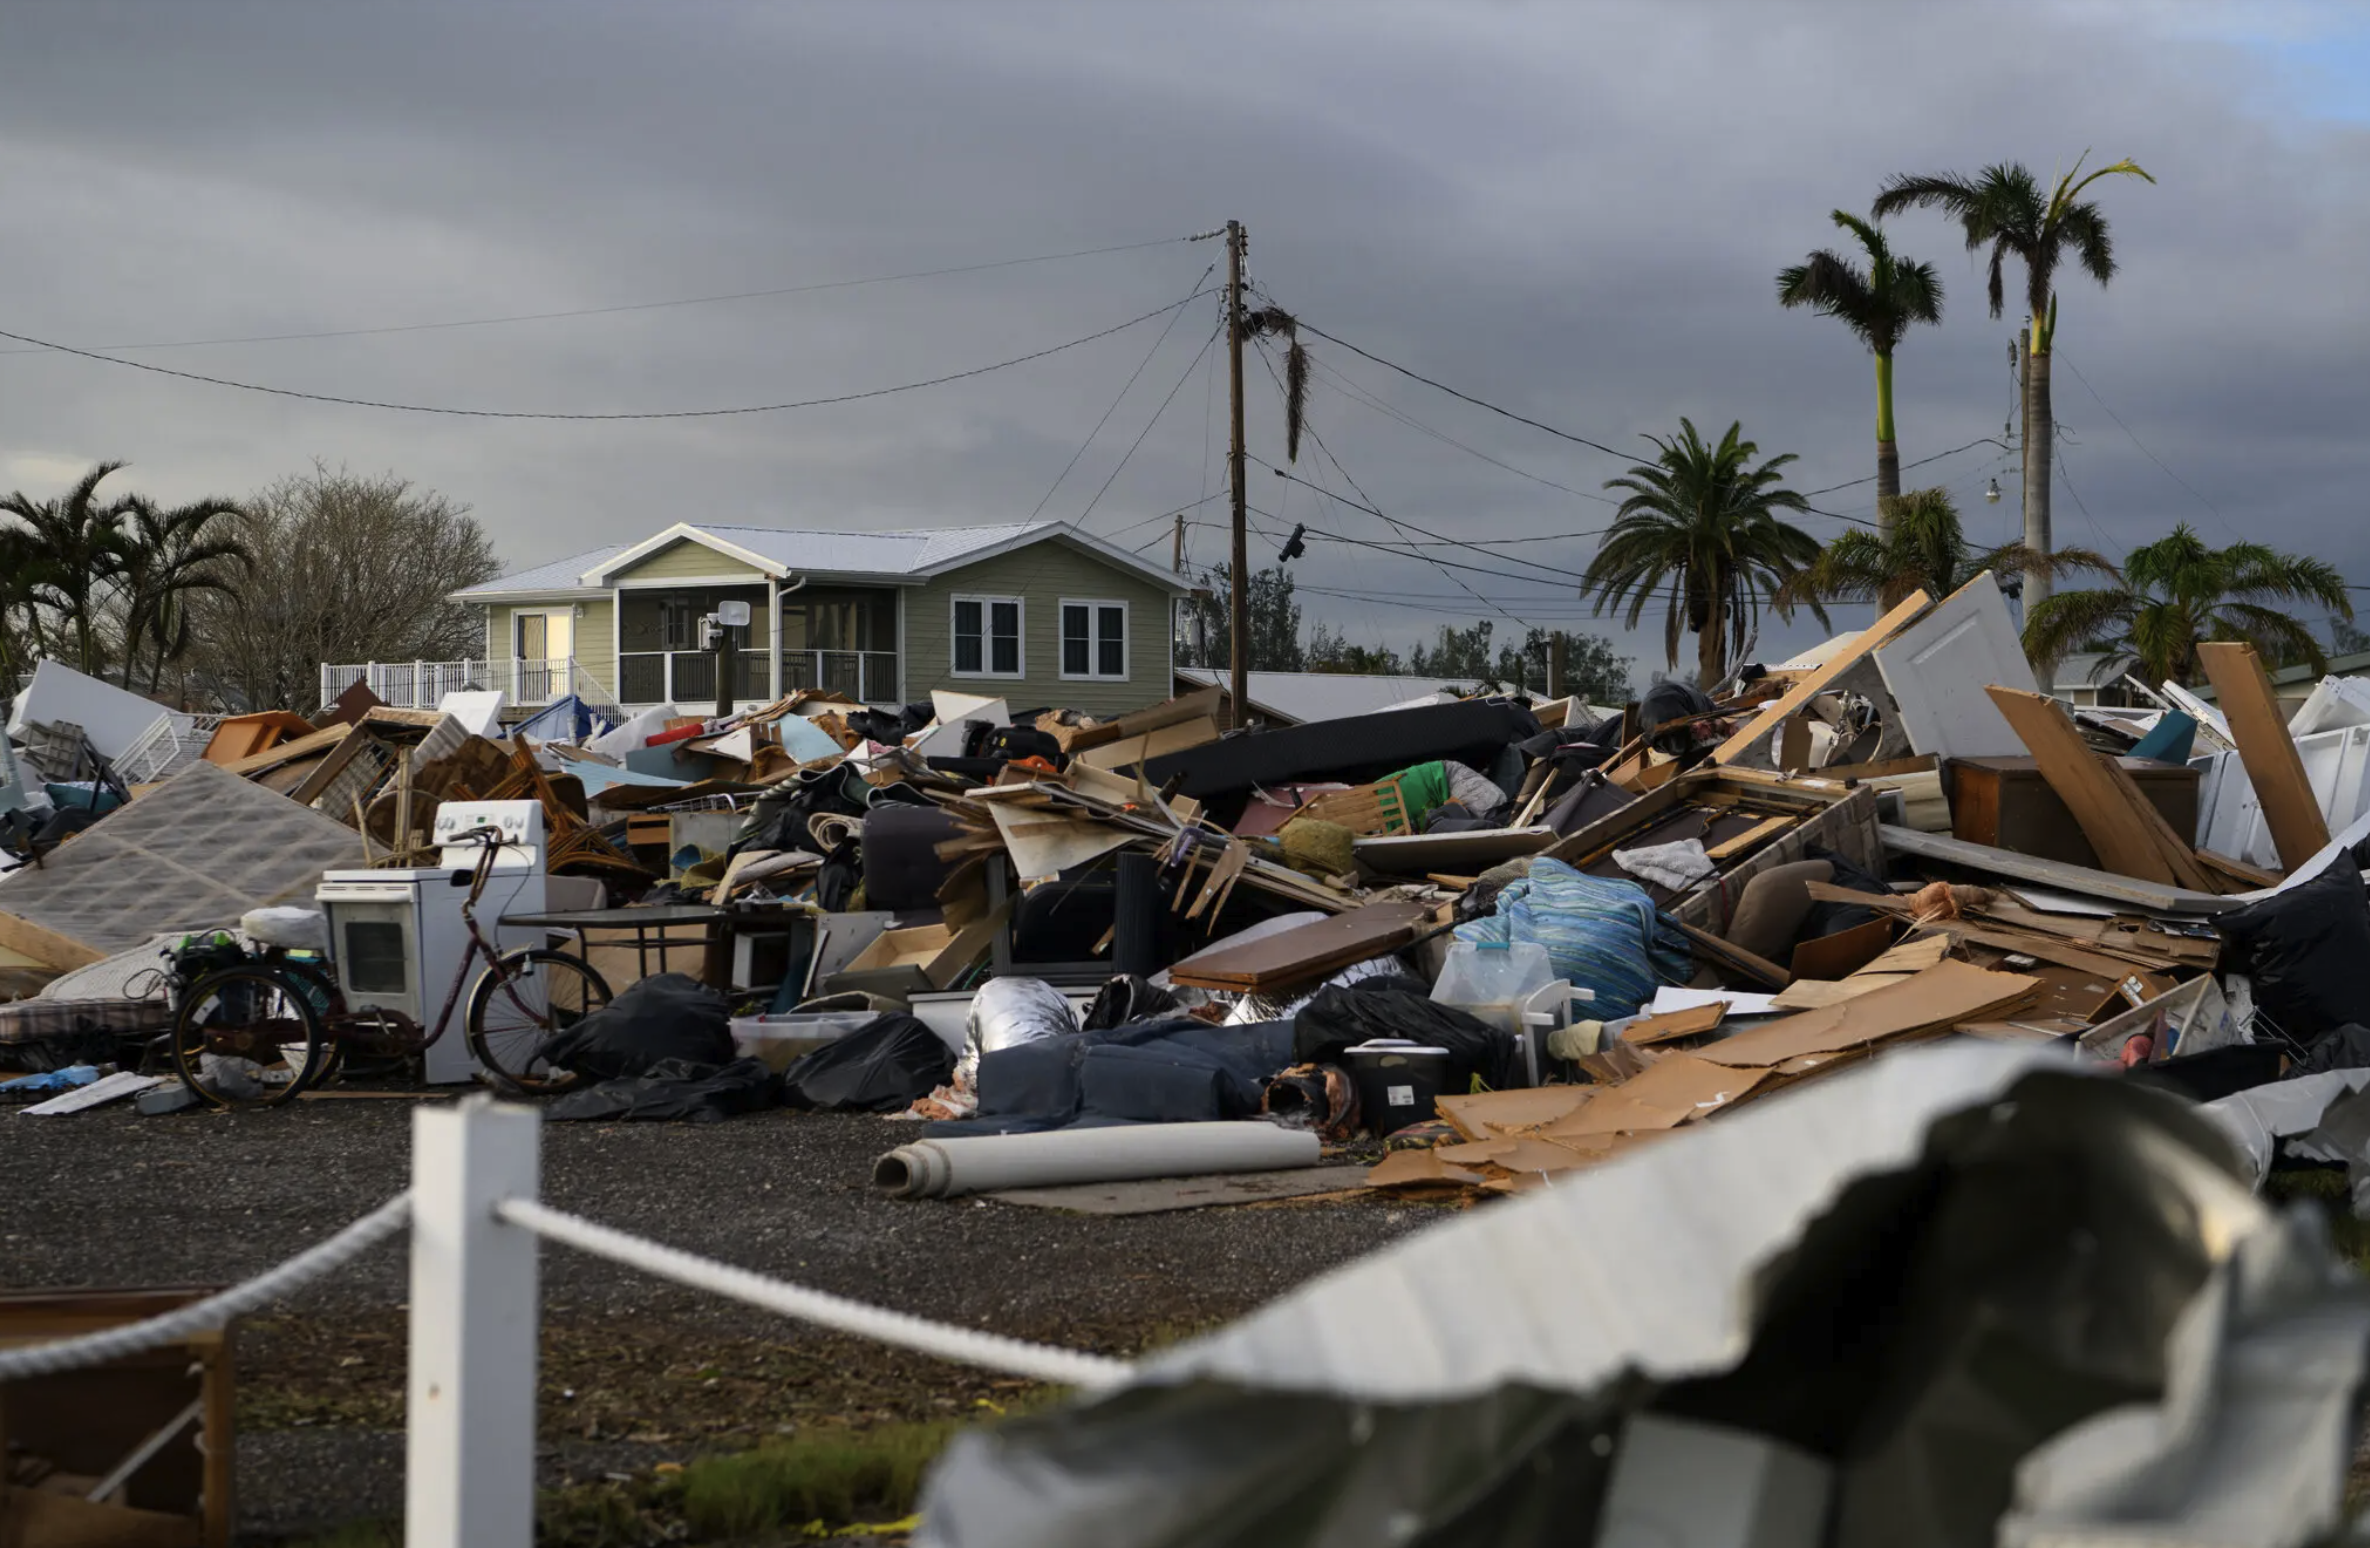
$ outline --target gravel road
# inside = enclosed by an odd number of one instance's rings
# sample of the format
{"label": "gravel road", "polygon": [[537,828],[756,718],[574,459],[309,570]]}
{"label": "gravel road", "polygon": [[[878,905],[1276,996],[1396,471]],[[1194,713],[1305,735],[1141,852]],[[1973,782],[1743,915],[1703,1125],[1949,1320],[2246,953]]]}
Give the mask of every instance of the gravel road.
{"label": "gravel road", "polygon": [[[545,1199],[557,1208],[822,1290],[1031,1339],[1126,1353],[1238,1315],[1306,1279],[1438,1217],[1426,1209],[1363,1201],[1234,1207],[1121,1219],[974,1202],[890,1201],[869,1189],[870,1162],[917,1127],[868,1117],[773,1112],[714,1125],[553,1125],[544,1132]],[[10,1287],[229,1284],[275,1263],[371,1208],[407,1182],[413,1100],[305,1102],[285,1111],[140,1119],[123,1108],[51,1120],[0,1114],[0,1280]],[[543,1473],[551,1485],[633,1469],[803,1426],[941,1415],[1010,1394],[1017,1384],[825,1335],[558,1248],[544,1252]],[[240,1330],[240,1514],[246,1534],[269,1536],[399,1509],[405,1254],[393,1243]]]}

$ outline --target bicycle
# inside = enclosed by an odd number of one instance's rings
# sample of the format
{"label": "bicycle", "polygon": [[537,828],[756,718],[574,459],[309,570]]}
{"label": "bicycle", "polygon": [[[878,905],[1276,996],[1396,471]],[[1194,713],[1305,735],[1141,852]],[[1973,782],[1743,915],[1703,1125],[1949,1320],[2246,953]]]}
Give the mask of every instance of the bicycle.
{"label": "bicycle", "polygon": [[215,1107],[279,1106],[336,1077],[348,1053],[406,1060],[420,1056],[446,1034],[477,960],[485,959],[468,996],[464,1033],[485,1081],[506,1097],[528,1097],[566,1089],[576,1077],[542,1062],[537,1053],[546,1039],[611,1002],[607,981],[584,960],[542,947],[503,953],[474,917],[502,840],[490,826],[455,836],[454,843],[477,842],[480,849],[461,914],[470,940],[434,1026],[426,1031],[403,1012],[373,1005],[350,1010],[325,957],[278,945],[247,950],[223,934],[183,943],[168,979],[176,1005],[171,1043],[175,1065],[185,1084]]}

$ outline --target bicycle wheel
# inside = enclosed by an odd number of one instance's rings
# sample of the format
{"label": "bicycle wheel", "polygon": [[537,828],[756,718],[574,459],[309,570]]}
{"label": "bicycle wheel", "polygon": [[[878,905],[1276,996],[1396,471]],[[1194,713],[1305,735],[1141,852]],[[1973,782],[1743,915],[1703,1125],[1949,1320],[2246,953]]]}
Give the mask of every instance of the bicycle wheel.
{"label": "bicycle wheel", "polygon": [[471,993],[467,1024],[468,1043],[488,1083],[507,1096],[530,1096],[563,1090],[575,1081],[574,1074],[553,1068],[536,1057],[542,1041],[610,1003],[611,995],[605,980],[582,960],[553,950],[527,949],[507,953],[481,973]]}
{"label": "bicycle wheel", "polygon": [[173,1035],[174,1062],[185,1083],[216,1107],[275,1106],[292,1100],[318,1076],[329,1058],[319,1019],[304,987],[274,969],[256,967],[235,967],[203,977],[191,986],[177,1015]]}

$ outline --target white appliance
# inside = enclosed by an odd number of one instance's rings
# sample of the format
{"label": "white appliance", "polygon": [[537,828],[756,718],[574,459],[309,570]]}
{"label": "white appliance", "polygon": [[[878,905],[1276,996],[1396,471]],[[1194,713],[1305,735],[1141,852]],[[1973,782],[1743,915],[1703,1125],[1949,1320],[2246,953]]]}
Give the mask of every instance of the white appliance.
{"label": "white appliance", "polygon": [[[498,828],[502,841],[476,912],[479,928],[504,951],[542,944],[543,931],[497,924],[505,915],[541,913],[545,908],[544,810],[536,801],[446,802],[437,808],[432,834],[441,847],[439,866],[395,869],[344,869],[325,872],[315,895],[330,923],[330,947],[339,986],[350,1012],[374,1007],[400,1012],[429,1033],[469,949],[468,930],[461,913],[480,853],[478,842],[455,843],[457,836],[480,828]],[[426,1079],[433,1083],[469,1082],[479,1071],[466,1039],[467,994],[478,973],[472,970],[443,1035],[426,1052]]]}

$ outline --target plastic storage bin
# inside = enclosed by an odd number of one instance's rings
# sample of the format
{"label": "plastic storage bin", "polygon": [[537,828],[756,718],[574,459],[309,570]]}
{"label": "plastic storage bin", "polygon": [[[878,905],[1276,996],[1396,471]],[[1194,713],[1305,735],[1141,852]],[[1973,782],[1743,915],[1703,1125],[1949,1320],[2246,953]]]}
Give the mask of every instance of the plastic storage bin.
{"label": "plastic storage bin", "polygon": [[785,1013],[731,1019],[730,1028],[737,1057],[757,1057],[778,1073],[792,1062],[878,1019],[879,1011],[861,1011]]}
{"label": "plastic storage bin", "polygon": [[1358,1092],[1361,1122],[1375,1134],[1385,1136],[1401,1128],[1435,1118],[1435,1099],[1444,1092],[1449,1051],[1400,1039],[1375,1039],[1346,1049],[1343,1055],[1348,1073]]}

